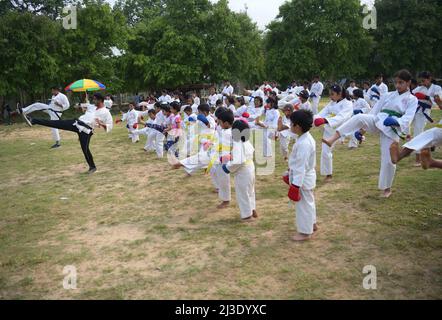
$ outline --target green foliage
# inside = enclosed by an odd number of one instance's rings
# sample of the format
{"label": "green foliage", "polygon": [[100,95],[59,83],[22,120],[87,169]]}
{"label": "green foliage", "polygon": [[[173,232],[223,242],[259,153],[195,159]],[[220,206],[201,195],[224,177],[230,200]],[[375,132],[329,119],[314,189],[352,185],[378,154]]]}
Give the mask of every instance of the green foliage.
{"label": "green foliage", "polygon": [[287,83],[295,78],[310,78],[313,73],[335,79],[339,77],[362,74],[366,69],[371,40],[367,33],[362,26],[362,8],[358,0],[293,0],[281,6],[278,18],[268,26],[269,30],[265,40],[266,56],[266,64],[269,75],[279,81]]}
{"label": "green foliage", "polygon": [[256,26],[247,15],[234,13],[228,7],[227,1],[223,0],[213,4],[206,0],[164,0],[149,8],[148,12],[142,10],[143,16],[139,18],[133,30],[133,36],[128,42],[128,53],[124,58],[127,68],[127,82],[131,84],[133,89],[167,87],[171,88],[185,84],[204,82],[216,83],[226,78],[248,82],[261,78],[263,73],[263,58],[260,34]]}
{"label": "green foliage", "polygon": [[437,74],[442,75],[442,63],[440,57],[440,53],[442,50],[442,36],[440,32],[442,29],[442,21],[440,18],[440,12],[442,12],[442,2],[438,0],[377,0],[376,4],[378,19],[378,29],[374,32],[376,40],[373,57],[373,62],[369,68],[375,72],[384,72],[391,75],[396,71],[403,68],[407,68],[413,72],[417,72],[425,70],[430,70]]}

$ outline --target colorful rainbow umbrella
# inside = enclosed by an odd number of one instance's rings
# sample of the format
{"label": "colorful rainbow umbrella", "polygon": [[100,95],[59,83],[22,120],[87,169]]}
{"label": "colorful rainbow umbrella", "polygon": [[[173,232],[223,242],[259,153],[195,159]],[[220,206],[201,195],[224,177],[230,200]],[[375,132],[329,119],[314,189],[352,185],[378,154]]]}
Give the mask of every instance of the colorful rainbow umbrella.
{"label": "colorful rainbow umbrella", "polygon": [[72,83],[65,88],[65,91],[82,92],[94,91],[105,90],[106,88],[103,84],[97,81],[88,79],[82,79]]}

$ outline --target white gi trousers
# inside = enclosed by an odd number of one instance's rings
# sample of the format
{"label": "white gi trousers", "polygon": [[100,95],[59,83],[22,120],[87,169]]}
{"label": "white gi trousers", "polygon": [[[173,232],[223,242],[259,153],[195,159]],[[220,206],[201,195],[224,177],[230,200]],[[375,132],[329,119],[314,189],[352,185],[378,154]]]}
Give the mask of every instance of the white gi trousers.
{"label": "white gi trousers", "polygon": [[297,202],[295,206],[296,212],[296,221],[297,231],[300,233],[309,235],[313,234],[313,226],[316,222],[316,210],[314,194],[314,190],[308,190],[300,187],[301,200]]}
{"label": "white gi trousers", "polygon": [[[416,137],[422,133],[425,129],[425,127],[428,121],[421,110],[419,108],[419,111],[417,112],[413,121],[414,125],[413,136]],[[420,151],[416,151],[416,154],[420,154]]]}
{"label": "white gi trousers", "polygon": [[[320,174],[323,176],[333,175],[333,150],[336,143],[331,147],[328,147],[326,144],[322,143],[321,159],[320,166]],[[328,125],[324,125],[323,139],[327,139],[333,136],[336,132],[337,131]]]}
{"label": "white gi trousers", "polygon": [[410,141],[403,146],[404,147],[413,150],[419,151],[423,149],[440,146],[442,145],[442,128],[436,128],[438,127],[427,130],[415,137]]}
{"label": "white gi trousers", "polygon": [[390,149],[391,144],[396,141],[386,135],[376,127],[377,116],[368,114],[360,114],[351,118],[341,126],[337,130],[341,136],[348,135],[357,131],[363,129],[371,133],[380,133],[381,163],[378,186],[380,190],[386,190],[392,186],[396,170],[396,165],[393,164],[391,160]]}
{"label": "white gi trousers", "polygon": [[256,211],[255,185],[255,167],[253,163],[243,166],[234,173],[234,179],[236,198],[240,211],[241,219],[245,219],[251,217],[254,209]]}
{"label": "white gi trousers", "polygon": [[[50,116],[50,120],[60,120],[62,113],[62,112],[61,108],[57,107],[52,107],[49,105],[41,103],[34,103],[23,109],[24,114],[28,114],[37,111],[42,111],[46,113]],[[51,129],[53,139],[55,142],[60,141],[60,137],[59,130],[54,128]],[[50,109],[57,111],[57,113],[56,113]]]}

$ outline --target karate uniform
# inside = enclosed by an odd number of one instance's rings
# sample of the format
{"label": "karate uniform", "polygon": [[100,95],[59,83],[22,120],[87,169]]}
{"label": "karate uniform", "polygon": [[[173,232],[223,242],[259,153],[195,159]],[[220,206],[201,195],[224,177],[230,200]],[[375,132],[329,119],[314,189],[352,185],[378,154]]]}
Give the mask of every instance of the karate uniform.
{"label": "karate uniform", "polygon": [[158,100],[159,102],[163,104],[164,103],[171,103],[172,101],[172,99],[170,95],[163,95],[159,97]]}
{"label": "karate uniform", "polygon": [[280,149],[281,153],[284,158],[288,157],[288,152],[289,144],[291,139],[294,138],[296,139],[296,135],[291,132],[291,120],[284,115],[282,117],[282,122],[283,126],[290,128],[279,132]]}
{"label": "karate uniform", "polygon": [[309,132],[307,132],[298,137],[296,144],[294,146],[289,158],[289,180],[291,184],[300,188],[301,201],[296,202],[296,219],[297,231],[300,233],[309,235],[313,234],[313,226],[316,222],[316,210],[314,194],[314,190],[316,186],[316,173],[315,169],[316,163],[316,147],[315,140]]}
{"label": "karate uniform", "polygon": [[113,105],[113,101],[110,99],[105,99],[104,102],[105,107],[109,110],[111,110],[111,109]]}
{"label": "karate uniform", "polygon": [[[358,98],[357,100],[353,102],[353,110],[361,110],[363,114],[367,114],[370,112],[371,108],[369,104],[366,100],[362,98]],[[348,146],[350,148],[358,148],[359,146],[359,142],[356,138],[355,133],[349,135],[350,140]]]}
{"label": "karate uniform", "polygon": [[218,94],[213,94],[208,97],[208,103],[210,107],[215,107],[216,105],[217,100],[221,100],[222,99],[222,95]]}
{"label": "karate uniform", "polygon": [[[324,125],[324,129],[323,138],[327,139],[333,136],[336,132],[335,128],[336,128],[352,117],[353,113],[353,106],[352,102],[346,99],[344,99],[339,102],[330,102],[318,115],[318,117],[327,119],[328,123]],[[333,152],[334,146],[330,147],[323,143],[322,146],[320,170],[321,175],[326,176],[333,174]]]}
{"label": "karate uniform", "polygon": [[[194,112],[189,116],[186,114],[184,114],[183,125],[184,132],[183,136],[184,142],[184,153],[188,157],[193,154],[195,141],[195,129],[197,116]],[[196,121],[190,121],[189,118],[192,118]]]}
{"label": "karate uniform", "polygon": [[350,85],[347,89],[347,90],[349,94],[349,95],[353,96],[354,89],[355,90],[359,88],[355,86],[356,87],[352,87]]}
{"label": "karate uniform", "polygon": [[[48,114],[51,120],[60,120],[63,112],[70,108],[70,104],[68,98],[61,92],[56,95],[51,97],[51,101],[49,105],[41,103],[34,103],[27,107],[22,109],[24,114],[26,115],[36,111],[42,111]],[[55,142],[60,141],[59,129],[52,128],[51,130],[53,139]],[[55,104],[56,101],[59,104]]]}
{"label": "karate uniform", "polygon": [[[204,145],[206,143],[214,143],[215,139],[215,133],[216,123],[214,119],[211,115],[206,116],[210,126],[210,127],[207,126],[202,122],[198,120],[196,127],[197,131],[196,134],[196,138],[199,144],[200,148],[197,154],[189,157],[180,161],[183,166],[185,171],[189,174],[192,174],[201,169],[207,168],[210,162],[211,158],[211,147],[205,150]],[[214,179],[211,180],[215,183]],[[218,187],[215,184],[216,189]]]}
{"label": "karate uniform", "polygon": [[312,106],[311,105],[309,101],[304,102],[306,103],[301,103],[300,107],[299,105],[299,110],[305,110],[313,112]]}
{"label": "karate uniform", "polygon": [[[431,107],[427,108],[423,108],[419,106],[413,122],[414,126],[413,135],[415,137],[421,134],[425,129],[425,127],[428,122],[428,120],[431,116]],[[424,86],[420,86],[414,89],[413,93],[423,93],[431,98],[431,104],[435,104],[434,97],[439,95],[442,99],[442,88],[437,85],[433,84],[428,88]],[[417,151],[416,153],[418,154],[421,152]]]}
{"label": "karate uniform", "polygon": [[312,84],[310,93],[315,95],[312,98],[312,105],[313,113],[316,114],[318,113],[319,108],[319,104],[324,88],[323,84],[319,81],[317,82]]}
{"label": "karate uniform", "polygon": [[132,141],[132,143],[135,143],[139,141],[139,135],[133,132],[138,129],[138,124],[139,114],[137,110],[134,109],[129,111],[123,115],[122,119],[123,123],[125,120],[127,123],[127,128],[129,133],[129,137]]}
{"label": "karate uniform", "polygon": [[183,134],[183,131],[181,126],[182,120],[180,115],[179,114],[173,115],[175,114],[171,114],[168,118],[167,121],[167,125],[171,127],[171,130],[168,131],[166,146],[167,151],[171,154],[174,154],[177,158],[179,155],[179,142],[180,138]]}
{"label": "karate uniform", "polygon": [[248,91],[251,92],[251,95],[247,97],[248,96],[244,96],[244,98],[247,105],[247,98],[248,100],[248,104],[250,107],[254,107],[254,99],[257,97],[261,97],[263,100],[264,103],[266,99],[265,93],[260,89],[258,89],[254,91]]}
{"label": "karate uniform", "polygon": [[242,115],[246,112],[247,112],[248,107],[247,105],[243,105],[239,107],[234,114],[235,117],[242,117]]}
{"label": "karate uniform", "polygon": [[[379,179],[379,190],[385,190],[391,187],[395,176],[396,166],[392,163],[390,153],[390,147],[393,142],[399,142],[400,139],[399,134],[405,135],[409,133],[410,125],[415,115],[417,108],[417,98],[409,92],[401,94],[397,91],[386,94],[368,114],[360,114],[353,117],[338,128],[337,131],[342,136],[348,135],[362,129],[372,133],[380,133],[381,165]],[[402,117],[393,116],[398,122],[400,126],[395,128],[384,126],[384,121],[389,115],[390,110],[396,112]]]}
{"label": "karate uniform", "polygon": [[[132,134],[137,135],[143,135],[147,137],[146,143],[144,147],[144,150],[149,151],[151,151],[155,149],[154,142],[152,138],[153,136],[151,134],[154,129],[148,128],[150,127],[144,127],[146,128],[133,130]],[[155,120],[150,118],[144,123],[149,124],[154,124]]]}
{"label": "karate uniform", "polygon": [[233,95],[234,90],[233,86],[229,85],[230,86],[225,86],[222,91],[222,95],[225,96],[229,96]]}
{"label": "karate uniform", "polygon": [[254,149],[250,141],[243,142],[241,141],[234,141],[232,151],[232,160],[227,163],[224,168],[234,175],[234,180],[236,197],[242,219],[250,218],[253,214],[253,210],[256,210],[255,185],[255,167],[253,160]]}
{"label": "karate uniform", "polygon": [[231,201],[231,190],[230,175],[225,173],[222,168],[221,157],[231,155],[233,142],[232,137],[232,129],[220,129],[217,133],[217,142],[214,148],[211,157],[211,161],[215,160],[214,169],[214,173],[213,178],[216,180],[214,184],[217,186],[219,199],[222,201]]}
{"label": "karate uniform", "polygon": [[404,147],[413,150],[418,151],[429,148],[441,146],[442,144],[442,120],[440,124],[441,127],[436,127],[428,130],[415,137],[410,141],[403,146]]}
{"label": "karate uniform", "polygon": [[265,114],[265,119],[263,123],[266,126],[263,129],[263,157],[272,157],[273,153],[273,148],[272,141],[275,138],[278,125],[278,121],[280,116],[279,110],[275,109],[264,110]]}
{"label": "karate uniform", "polygon": [[[164,154],[164,143],[165,135],[157,130],[153,129],[150,133],[148,138],[151,143],[153,143],[158,158],[162,158]],[[165,127],[167,123],[166,122],[166,118],[162,110],[156,114],[156,116],[154,122],[155,125],[163,126]]]}

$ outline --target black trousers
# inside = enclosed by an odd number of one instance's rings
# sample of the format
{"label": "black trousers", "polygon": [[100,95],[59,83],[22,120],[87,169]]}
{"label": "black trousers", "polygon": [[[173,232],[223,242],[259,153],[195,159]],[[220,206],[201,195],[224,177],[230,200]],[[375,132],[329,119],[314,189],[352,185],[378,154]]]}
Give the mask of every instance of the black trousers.
{"label": "black trousers", "polygon": [[89,148],[90,140],[93,134],[94,133],[87,134],[83,132],[80,133],[77,127],[73,125],[77,120],[54,120],[36,119],[32,119],[32,124],[36,124],[52,128],[68,131],[74,132],[78,134],[81,147],[85,158],[90,168],[96,168],[92,155]]}

